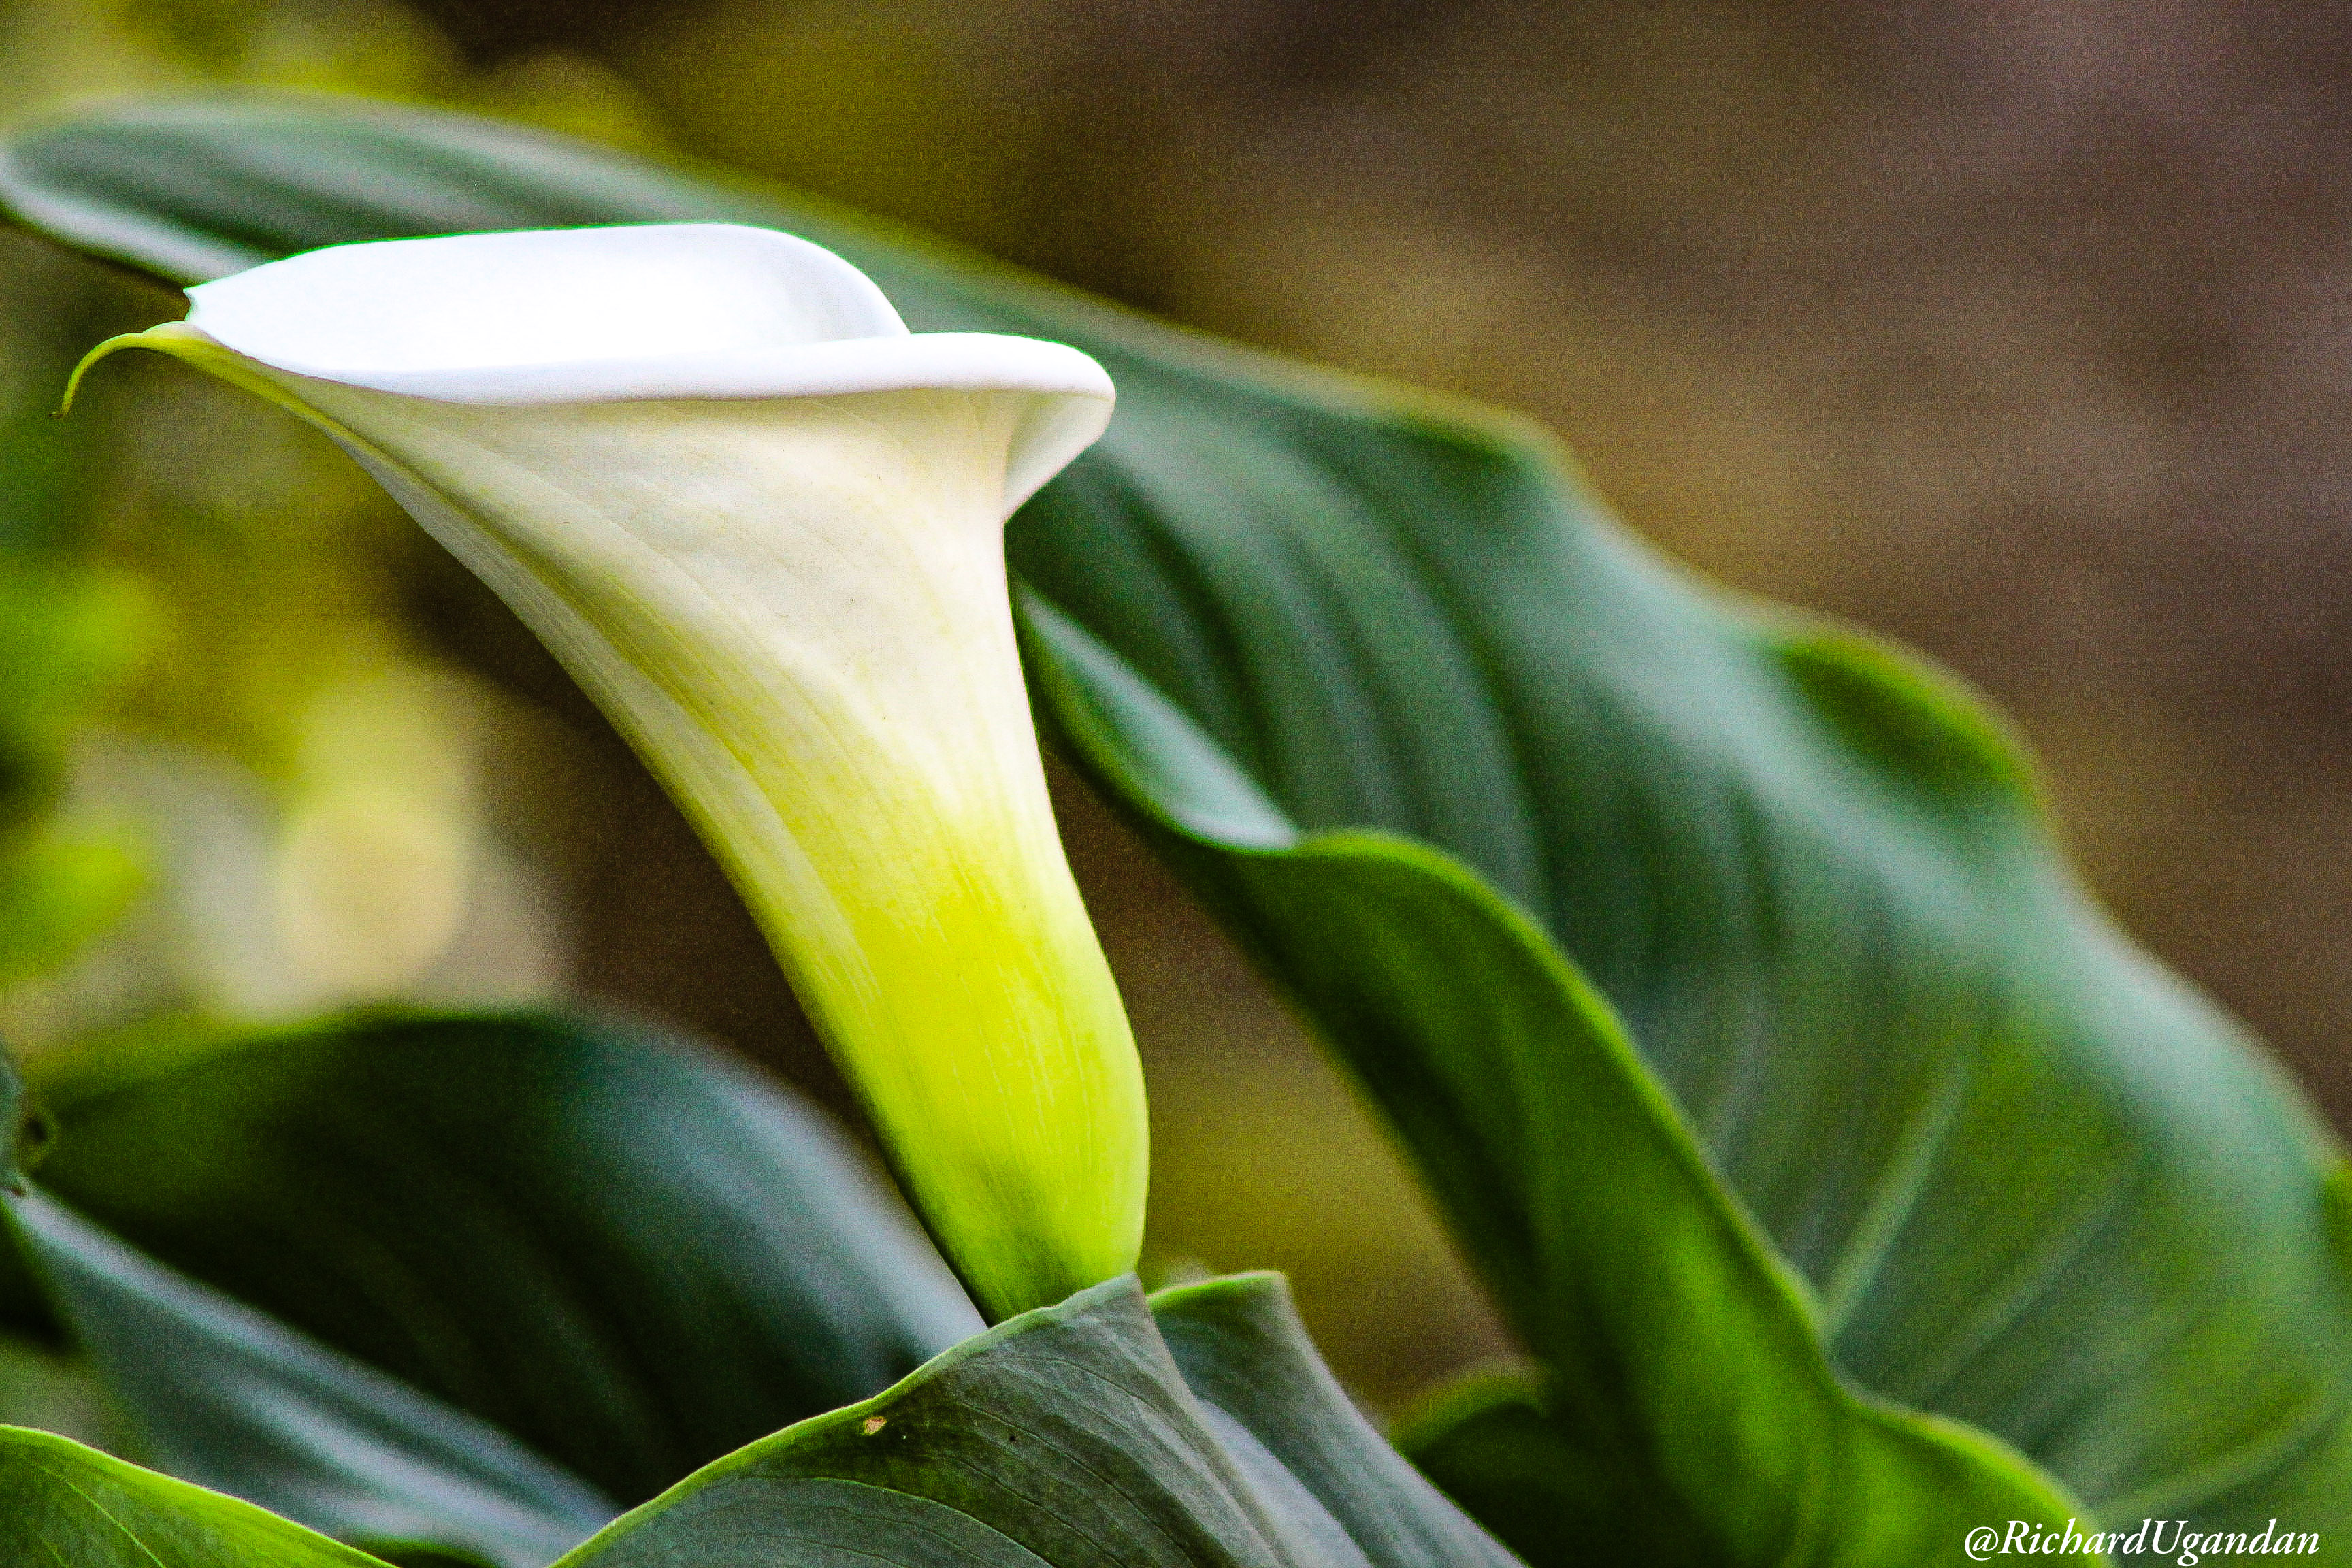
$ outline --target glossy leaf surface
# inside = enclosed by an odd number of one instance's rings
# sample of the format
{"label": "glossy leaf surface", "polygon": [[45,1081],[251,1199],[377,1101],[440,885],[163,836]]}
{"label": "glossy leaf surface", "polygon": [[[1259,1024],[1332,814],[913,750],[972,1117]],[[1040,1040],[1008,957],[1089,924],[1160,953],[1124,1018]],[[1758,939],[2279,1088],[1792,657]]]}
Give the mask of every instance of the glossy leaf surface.
{"label": "glossy leaf surface", "polygon": [[0,1426],[0,1562],[72,1568],[383,1568],[378,1560],[244,1503],[136,1467],[58,1436]]}
{"label": "glossy leaf surface", "polygon": [[1180,1369],[1132,1279],[1100,1285],[975,1337],[879,1398],[810,1421],[712,1466],[564,1559],[562,1568],[767,1568],[775,1563],[1154,1568],[1508,1568],[1513,1561],[1381,1443],[1307,1350],[1279,1281],[1262,1275],[1212,1282],[1154,1302],[1185,1361]]}
{"label": "glossy leaf surface", "polygon": [[1438,1568],[1446,1563],[1503,1568],[1511,1559],[1481,1530],[1449,1504],[1366,1422],[1318,1357],[1291,1307],[1286,1289],[1276,1276],[1255,1274],[1158,1291],[1150,1300],[1160,1336],[1220,1443],[1268,1495],[1283,1496],[1301,1488],[1376,1568]]}
{"label": "glossy leaf surface", "polygon": [[[39,1192],[15,1201],[11,1216],[80,1346],[135,1416],[144,1459],[373,1550],[387,1563],[537,1568],[612,1518],[613,1506],[504,1431],[321,1339],[401,1346],[383,1320],[453,1351],[514,1317],[596,1321],[622,1311],[635,1268],[694,1288],[669,1326],[678,1351],[760,1367],[762,1338],[791,1338],[804,1357],[850,1363],[871,1318],[902,1320],[923,1292],[872,1268],[862,1279],[828,1255],[861,1247],[868,1262],[907,1244],[903,1225],[812,1115],[738,1069],[662,1038],[526,1014],[499,1017],[384,1018],[251,1040],[126,1042],[49,1077],[65,1134],[50,1178],[240,1289],[242,1300],[158,1261]],[[1156,1321],[1129,1279],[956,1344],[887,1392],[729,1454],[564,1561],[769,1562],[779,1542],[833,1542],[867,1561],[919,1563],[927,1531],[945,1529],[985,1563],[1028,1566],[1041,1543],[1069,1565],[1160,1560],[1377,1568],[1509,1568],[1514,1560],[1399,1457],[1354,1409],[1310,1347],[1278,1278],[1255,1275],[1164,1293]],[[665,1226],[719,1249],[710,1258],[611,1257],[600,1283],[528,1296],[497,1288],[515,1252],[584,1251],[597,1225],[626,1234],[646,1217],[642,1189],[666,1181]],[[555,1385],[612,1375],[611,1341],[540,1332],[497,1342]],[[773,1324],[728,1310],[720,1286],[761,1281],[772,1268],[837,1299]],[[740,1230],[714,1232],[684,1197],[707,1177],[753,1207]],[[746,1124],[798,1152],[763,1172],[743,1168]],[[495,1168],[472,1144],[505,1142],[536,1152],[541,1174]],[[615,1167],[621,1136],[699,1174]],[[163,1489],[196,1540],[209,1494]],[[332,1328],[313,1338],[256,1306],[265,1297]],[[879,1447],[888,1458],[886,1499],[857,1464]],[[503,1247],[488,1246],[485,1212],[504,1221]],[[770,1386],[777,1427],[799,1412]],[[548,1172],[582,1185],[551,1201]],[[933,1305],[942,1324],[977,1321]]]}
{"label": "glossy leaf surface", "polygon": [[1111,369],[1122,399],[1112,434],[1015,522],[1040,695],[1064,738],[1322,1028],[1406,1140],[1548,1378],[1524,1406],[1597,1487],[1562,1480],[1584,1538],[1690,1563],[1938,1561],[1988,1517],[2147,1514],[2352,1530],[2352,1292],[2343,1163],[2308,1110],[2233,1026],[2116,934],[2063,868],[2011,746],[1964,695],[1866,639],[1730,605],[1666,567],[1617,530],[1543,438],[1503,418],[1223,350],[789,195],[441,115],[303,101],[215,100],[135,105],[20,138],[4,177],[19,214],[68,240],[184,280],[334,241],[476,228],[703,216],[772,223],[832,246],[873,275],[917,328],[1024,331],[1077,343]]}
{"label": "glossy leaf surface", "polygon": [[38,1194],[12,1205],[12,1216],[66,1311],[82,1350],[131,1415],[138,1457],[150,1465],[346,1541],[433,1542],[505,1568],[538,1568],[601,1528],[618,1510],[604,1497],[491,1427],[159,1264]]}
{"label": "glossy leaf surface", "polygon": [[[800,1424],[706,1468],[561,1559],[562,1568],[689,1563],[698,1568],[844,1564],[982,1568],[1514,1568],[1514,1560],[1392,1452],[1348,1403],[1307,1344],[1279,1279],[1254,1276],[1206,1282],[1148,1303],[1131,1279],[1112,1281],[971,1338],[874,1399]],[[249,1507],[45,1435],[0,1427],[0,1562],[54,1560],[79,1568],[368,1568],[379,1559],[327,1542]],[[383,1558],[413,1568],[446,1568],[460,1559],[414,1546]]]}
{"label": "glossy leaf surface", "polygon": [[[378,1018],[257,1039],[137,1043],[79,1058],[47,1083],[65,1132],[43,1185],[163,1266],[79,1268],[83,1310],[114,1313],[123,1330],[102,1342],[80,1326],[121,1387],[167,1385],[183,1408],[215,1412],[248,1397],[203,1385],[294,1364],[313,1385],[361,1364],[497,1431],[625,1506],[789,1422],[866,1397],[980,1328],[979,1318],[866,1163],[818,1114],[750,1071],[641,1026],[522,1015]],[[315,1357],[225,1310],[237,1302],[317,1342]],[[212,1311],[168,1270],[230,1301]],[[172,1332],[211,1339],[207,1354],[173,1342]],[[70,1253],[70,1234],[35,1237]]]}

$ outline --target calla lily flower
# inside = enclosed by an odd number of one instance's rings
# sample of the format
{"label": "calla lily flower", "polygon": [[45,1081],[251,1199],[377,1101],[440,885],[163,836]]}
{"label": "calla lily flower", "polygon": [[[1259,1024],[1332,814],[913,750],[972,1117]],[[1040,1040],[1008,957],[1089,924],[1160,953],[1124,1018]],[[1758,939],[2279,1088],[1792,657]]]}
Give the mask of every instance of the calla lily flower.
{"label": "calla lily flower", "polygon": [[100,345],[163,350],[289,408],[332,437],[535,629],[665,780],[728,866],[935,1234],[985,1309],[1002,1317],[1131,1268],[1139,1245],[1146,1173],[1145,1101],[1129,1026],[1056,837],[1017,656],[1001,538],[1007,515],[1105,428],[1114,393],[1096,362],[1063,345],[984,334],[910,334],[878,289],[820,247],[766,229],[677,224],[371,243],[311,252],[193,289],[188,319]]}

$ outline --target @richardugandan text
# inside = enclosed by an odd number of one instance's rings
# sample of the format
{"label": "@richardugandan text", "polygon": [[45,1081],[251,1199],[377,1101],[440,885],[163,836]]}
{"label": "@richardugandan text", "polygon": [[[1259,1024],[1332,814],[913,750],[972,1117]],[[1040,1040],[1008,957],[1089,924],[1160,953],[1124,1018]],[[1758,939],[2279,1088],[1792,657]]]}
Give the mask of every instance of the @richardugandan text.
{"label": "@richardugandan text", "polygon": [[2034,1521],[2014,1520],[1971,1529],[1963,1542],[1969,1561],[1983,1562],[2000,1557],[2053,1555],[2062,1557],[2110,1558],[2122,1564],[2138,1561],[2159,1561],[2185,1565],[2250,1556],[2315,1555],[2319,1552],[2319,1535],[2284,1529],[2273,1519],[2260,1531],[2224,1530],[2199,1531],[2184,1521],[2149,1519],[2130,1529],[2082,1531],[2077,1521],[2070,1520],[2063,1531]]}

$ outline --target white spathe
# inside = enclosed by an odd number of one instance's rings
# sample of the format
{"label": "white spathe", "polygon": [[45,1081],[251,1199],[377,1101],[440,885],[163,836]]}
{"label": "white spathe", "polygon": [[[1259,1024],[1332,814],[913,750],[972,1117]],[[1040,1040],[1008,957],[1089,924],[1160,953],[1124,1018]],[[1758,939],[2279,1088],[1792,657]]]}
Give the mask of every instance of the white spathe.
{"label": "white spathe", "polygon": [[[724,224],[683,224],[478,235],[352,245],[307,253],[191,289],[188,326],[247,358],[283,373],[439,401],[506,405],[678,399],[798,398],[918,388],[1025,393],[1037,399],[1007,461],[1007,514],[1103,433],[1115,395],[1108,376],[1091,357],[1062,344],[991,333],[910,333],[881,291],[857,269],[823,247],[778,231]],[[387,311],[386,300],[405,296],[431,304],[424,313]]]}
{"label": "white spathe", "polygon": [[1001,541],[1006,516],[1105,428],[1113,389],[1098,364],[1067,346],[985,334],[910,334],[875,285],[827,250],[780,233],[730,225],[675,225],[382,242],[312,252],[192,289],[189,319],[108,344],[171,352],[297,411],[333,437],[534,628],[659,772],[731,871],[946,1250],[992,1314],[1039,1305],[1131,1267],[1139,1243],[1147,1156],[1141,1079],[1127,1022],[1056,837],[1017,657]]}

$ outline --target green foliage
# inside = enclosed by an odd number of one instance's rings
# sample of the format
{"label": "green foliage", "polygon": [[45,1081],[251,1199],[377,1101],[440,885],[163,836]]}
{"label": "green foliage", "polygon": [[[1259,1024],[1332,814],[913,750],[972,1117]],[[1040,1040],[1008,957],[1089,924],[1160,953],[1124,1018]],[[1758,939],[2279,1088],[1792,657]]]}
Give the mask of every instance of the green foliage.
{"label": "green foliage", "polygon": [[[825,1119],[740,1068],[638,1026],[527,1015],[381,1018],[253,1038],[152,1038],[70,1057],[46,1086],[67,1131],[43,1187],[139,1249],[134,1254],[56,1205],[29,1205],[22,1222],[80,1341],[149,1426],[149,1446],[173,1472],[239,1493],[339,1535],[426,1534],[377,1515],[395,1499],[332,1500],[371,1476],[320,1478],[299,1434],[340,1421],[367,1429],[356,1445],[406,1451],[411,1468],[456,1474],[450,1487],[488,1485],[528,1518],[524,1540],[580,1539],[614,1511],[788,1423],[866,1397],[982,1327],[936,1255]],[[501,1452],[517,1442],[585,1481],[561,1482]]]}
{"label": "green foliage", "polygon": [[260,1505],[281,1516],[352,1541],[424,1540],[470,1551],[501,1568],[538,1568],[604,1525],[615,1509],[593,1489],[488,1425],[158,1263],[43,1195],[16,1205],[13,1218],[68,1319],[83,1355],[130,1410],[138,1458],[173,1474]]}
{"label": "green foliage", "polygon": [[0,1427],[0,1546],[12,1563],[89,1568],[382,1568],[376,1558],[326,1539],[248,1504],[136,1467],[60,1436],[16,1427]]}
{"label": "green foliage", "polygon": [[[1949,685],[1866,639],[1725,603],[1624,538],[1541,437],[1498,417],[1222,350],[793,196],[441,115],[301,100],[227,99],[138,104],[26,134],[0,180],[21,216],[83,247],[186,281],[330,242],[456,230],[694,217],[772,223],[831,246],[872,274],[916,328],[1024,331],[1078,343],[1110,368],[1123,399],[1111,436],[1028,509],[1013,528],[1039,696],[1066,742],[1317,1023],[1405,1139],[1540,1370],[1458,1392],[1411,1434],[1430,1467],[1533,1557],[1564,1562],[1570,1539],[1650,1562],[1727,1563],[1948,1561],[1965,1528],[2011,1515],[2352,1529],[2352,1233],[2342,1161],[2305,1105],[2231,1024],[2119,938],[2067,874],[2010,744]],[[730,1471],[729,1486],[840,1484],[883,1452],[830,1417]],[[1082,1296],[1061,1323],[1075,1331],[1109,1299]]]}
{"label": "green foliage", "polygon": [[[1513,1561],[1381,1442],[1311,1355],[1278,1279],[1261,1275],[1213,1282],[1147,1303],[1131,1279],[1108,1282],[971,1339],[879,1397],[803,1423],[703,1469],[559,1560],[559,1568],[692,1563],[697,1568],[768,1568],[780,1562],[857,1562],[892,1568],[1032,1568],[1040,1561],[1080,1568],[1508,1568]],[[469,1559],[434,1548],[387,1548],[383,1559],[331,1542],[242,1502],[154,1474],[47,1434],[0,1427],[0,1548],[8,1560],[125,1568],[364,1568],[386,1560],[415,1568],[450,1568]]]}
{"label": "green foliage", "polygon": [[[1315,1357],[1278,1279],[1261,1275],[1183,1289],[1147,1304],[1128,1279],[985,1332],[871,1174],[814,1113],[737,1068],[643,1030],[534,1016],[381,1019],[247,1040],[150,1040],[79,1060],[53,1086],[67,1135],[44,1190],[12,1205],[17,1232],[86,1355],[136,1415],[141,1451],[167,1469],[361,1544],[403,1568],[537,1568],[593,1534],[562,1563],[772,1563],[781,1540],[884,1563],[933,1563],[944,1541],[978,1564],[1204,1563],[1366,1564],[1366,1568],[1509,1568],[1512,1560],[1379,1438]],[[0,1509],[0,1563],[54,1546],[74,1568],[124,1562],[76,1498],[91,1496],[165,1565],[374,1563],[244,1506],[45,1436],[0,1429],[0,1484],[23,1506]],[[595,1468],[662,1494],[598,1533],[618,1509],[573,1470]],[[184,1274],[123,1236],[185,1258]],[[730,1419],[759,1438],[731,1454]],[[114,1235],[50,1193],[107,1215]]]}
{"label": "green foliage", "polygon": [[[882,1397],[808,1422],[715,1465],[581,1549],[563,1568],[642,1568],[691,1560],[699,1568],[767,1568],[790,1545],[795,1560],[925,1564],[946,1562],[1071,1568],[1191,1568],[1194,1565],[1358,1564],[1365,1568],[1504,1568],[1512,1561],[1391,1453],[1361,1420],[1308,1352],[1278,1279],[1261,1275],[1223,1280],[1145,1301],[1131,1279],[1108,1282],[1003,1324],[940,1358]],[[1162,1334],[1186,1348],[1173,1360]]]}
{"label": "green foliage", "polygon": [[[1295,1482],[1307,1491],[1375,1568],[1433,1568],[1449,1563],[1503,1568],[1512,1560],[1454,1510],[1438,1504],[1429,1486],[1360,1415],[1319,1360],[1295,1316],[1280,1278],[1260,1274],[1159,1291],[1150,1300],[1160,1334],[1223,1446],[1268,1494],[1279,1497]],[[1352,1561],[1335,1542],[1331,1562]]]}

